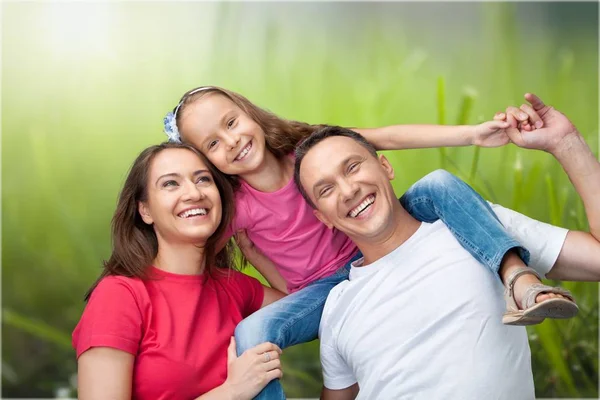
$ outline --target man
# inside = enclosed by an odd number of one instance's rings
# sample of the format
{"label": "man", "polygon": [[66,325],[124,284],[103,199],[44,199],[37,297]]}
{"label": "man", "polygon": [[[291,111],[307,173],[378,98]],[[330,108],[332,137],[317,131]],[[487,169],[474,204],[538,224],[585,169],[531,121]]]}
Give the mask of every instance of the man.
{"label": "man", "polygon": [[[322,222],[347,234],[357,245],[365,257],[352,266],[349,279],[332,290],[325,306],[320,329],[321,355],[324,377],[323,399],[414,399],[534,399],[534,391],[529,348],[525,328],[505,326],[500,321],[504,308],[501,286],[491,273],[482,267],[462,248],[442,222],[422,223],[410,216],[399,204],[390,183],[395,173],[385,157],[376,155],[373,148],[356,133],[340,128],[326,128],[312,134],[296,151],[296,182]],[[581,136],[567,118],[532,95],[525,95],[532,105],[524,110],[544,124],[541,129],[522,128],[506,130],[512,142],[522,147],[543,150],[553,154],[563,167],[583,200],[590,224],[590,232],[571,232],[536,221],[496,205],[494,210],[507,230],[532,252],[531,266],[552,279],[600,280],[600,166]]]}

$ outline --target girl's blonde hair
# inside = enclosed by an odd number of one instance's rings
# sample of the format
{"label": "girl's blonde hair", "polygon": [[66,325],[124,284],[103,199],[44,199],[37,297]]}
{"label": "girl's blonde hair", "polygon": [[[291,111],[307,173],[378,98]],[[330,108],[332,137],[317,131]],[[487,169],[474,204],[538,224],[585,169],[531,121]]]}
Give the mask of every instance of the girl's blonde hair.
{"label": "girl's blonde hair", "polygon": [[[302,122],[288,120],[281,118],[270,112],[255,105],[242,95],[223,88],[212,86],[205,86],[193,89],[185,93],[178,104],[173,111],[175,115],[175,121],[177,126],[181,126],[181,117],[187,106],[204,97],[212,93],[217,93],[229,99],[254,120],[262,129],[265,135],[267,149],[279,158],[284,156],[293,152],[298,144],[312,133],[317,130],[327,125],[313,125]],[[184,134],[180,131],[181,135],[183,141]]]}

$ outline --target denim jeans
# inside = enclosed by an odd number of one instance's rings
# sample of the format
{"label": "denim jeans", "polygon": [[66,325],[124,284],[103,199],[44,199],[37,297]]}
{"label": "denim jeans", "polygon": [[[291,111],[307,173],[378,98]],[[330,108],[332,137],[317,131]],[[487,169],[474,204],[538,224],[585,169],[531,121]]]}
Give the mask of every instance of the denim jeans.
{"label": "denim jeans", "polygon": [[[529,260],[529,253],[518,242],[508,235],[487,202],[466,183],[444,170],[437,170],[427,175],[412,186],[400,199],[401,204],[415,218],[424,222],[432,222],[441,219],[465,249],[476,259],[497,275],[503,256],[511,249],[516,251],[526,264]],[[244,320],[236,327],[235,334],[238,356],[246,350],[264,342],[273,342],[283,349],[290,346],[311,341],[317,338],[320,320],[326,299],[331,289],[340,282],[347,279],[351,262],[363,256],[359,252],[349,262],[332,275],[313,282],[304,288],[256,312]],[[279,380],[273,380],[254,398],[261,400],[277,400],[286,398]]]}

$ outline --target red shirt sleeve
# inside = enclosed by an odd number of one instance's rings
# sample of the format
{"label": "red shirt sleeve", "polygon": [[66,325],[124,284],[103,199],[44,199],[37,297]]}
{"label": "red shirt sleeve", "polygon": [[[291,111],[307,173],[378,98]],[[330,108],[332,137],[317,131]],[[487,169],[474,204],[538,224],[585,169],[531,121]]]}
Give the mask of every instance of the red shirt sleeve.
{"label": "red shirt sleeve", "polygon": [[129,278],[110,276],[103,279],[94,290],[85,308],[81,318],[73,333],[73,347],[75,348],[77,357],[87,350],[93,347],[109,347],[121,350],[136,355],[142,336],[142,314],[132,287],[128,281],[133,279]]}
{"label": "red shirt sleeve", "polygon": [[248,316],[256,311],[261,307],[264,297],[264,286],[256,279],[240,272],[233,270],[229,270],[227,280],[229,280],[229,284],[235,291],[239,304],[238,306],[243,318]]}
{"label": "red shirt sleeve", "polygon": [[244,278],[241,279],[242,285],[242,293],[245,293],[247,297],[247,306],[244,312],[244,317],[248,316],[261,308],[264,298],[264,286],[256,279],[245,274],[240,274]]}

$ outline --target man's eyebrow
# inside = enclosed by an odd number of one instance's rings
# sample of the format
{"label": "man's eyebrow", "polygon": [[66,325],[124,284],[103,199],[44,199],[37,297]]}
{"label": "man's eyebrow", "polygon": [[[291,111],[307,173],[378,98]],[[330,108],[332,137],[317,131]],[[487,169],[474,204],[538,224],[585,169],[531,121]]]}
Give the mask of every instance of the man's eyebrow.
{"label": "man's eyebrow", "polygon": [[326,178],[323,178],[319,180],[314,184],[313,185],[313,193],[317,187],[321,186],[326,183]]}
{"label": "man's eyebrow", "polygon": [[[327,183],[327,178],[323,178],[319,180],[314,184],[313,185],[312,189],[315,196],[317,195],[316,190],[318,187],[323,185]],[[340,163],[341,168],[342,167],[348,164],[352,159],[356,157],[356,155],[350,155]]]}

